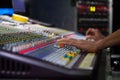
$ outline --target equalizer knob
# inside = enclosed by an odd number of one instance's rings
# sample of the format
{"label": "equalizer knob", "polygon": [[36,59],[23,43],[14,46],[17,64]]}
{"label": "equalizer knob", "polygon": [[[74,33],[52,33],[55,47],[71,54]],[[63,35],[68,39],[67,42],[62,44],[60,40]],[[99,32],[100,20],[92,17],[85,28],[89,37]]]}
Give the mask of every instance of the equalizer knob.
{"label": "equalizer knob", "polygon": [[50,38],[54,37],[54,35],[56,34],[52,33],[48,35]]}

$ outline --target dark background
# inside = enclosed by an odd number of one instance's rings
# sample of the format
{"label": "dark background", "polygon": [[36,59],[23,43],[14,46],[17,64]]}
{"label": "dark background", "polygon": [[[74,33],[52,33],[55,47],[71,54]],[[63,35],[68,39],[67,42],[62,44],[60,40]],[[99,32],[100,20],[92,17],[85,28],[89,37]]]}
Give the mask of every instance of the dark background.
{"label": "dark background", "polygon": [[[113,0],[113,26],[112,29],[113,27],[113,32],[120,28],[120,0]],[[120,54],[120,46],[116,46],[112,47],[112,50],[113,54]]]}
{"label": "dark background", "polygon": [[76,19],[77,17],[76,8],[72,3],[71,1],[73,0],[33,0],[31,6],[29,18],[30,17],[34,19],[48,23],[53,24],[57,27],[69,30],[76,31],[76,24],[77,26]]}
{"label": "dark background", "polygon": [[0,8],[12,8],[12,0],[0,0]]}

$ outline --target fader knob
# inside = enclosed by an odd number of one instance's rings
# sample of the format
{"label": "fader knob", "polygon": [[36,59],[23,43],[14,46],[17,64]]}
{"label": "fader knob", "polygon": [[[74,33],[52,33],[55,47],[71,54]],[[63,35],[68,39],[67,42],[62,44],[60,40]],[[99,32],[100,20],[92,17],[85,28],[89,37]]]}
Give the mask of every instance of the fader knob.
{"label": "fader knob", "polygon": [[60,42],[58,42],[58,45],[60,48],[64,48],[65,46],[66,45]]}
{"label": "fader knob", "polygon": [[68,52],[67,55],[73,57],[73,59],[76,55],[76,54],[72,52]]}

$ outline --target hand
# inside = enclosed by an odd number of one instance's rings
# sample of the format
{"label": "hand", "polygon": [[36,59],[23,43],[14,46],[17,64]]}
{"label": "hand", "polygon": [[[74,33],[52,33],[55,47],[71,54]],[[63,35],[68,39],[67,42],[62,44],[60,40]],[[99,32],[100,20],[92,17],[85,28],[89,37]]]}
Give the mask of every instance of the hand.
{"label": "hand", "polygon": [[98,29],[90,28],[86,31],[86,37],[87,41],[89,39],[94,39],[96,41],[103,39],[104,37],[100,32]]}
{"label": "hand", "polygon": [[82,50],[82,51],[91,52],[97,52],[98,50],[98,49],[97,45],[98,47],[97,42],[93,42],[86,40],[80,40],[68,38],[65,38],[58,41],[61,42],[63,44],[74,46]]}

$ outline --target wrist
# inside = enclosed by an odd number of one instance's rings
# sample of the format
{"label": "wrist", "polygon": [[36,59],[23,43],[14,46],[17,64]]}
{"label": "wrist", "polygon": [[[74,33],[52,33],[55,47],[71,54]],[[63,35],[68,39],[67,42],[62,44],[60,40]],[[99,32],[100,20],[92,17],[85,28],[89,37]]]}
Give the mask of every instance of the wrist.
{"label": "wrist", "polygon": [[103,39],[96,41],[96,45],[97,51],[99,51],[105,48],[105,43],[104,39]]}

